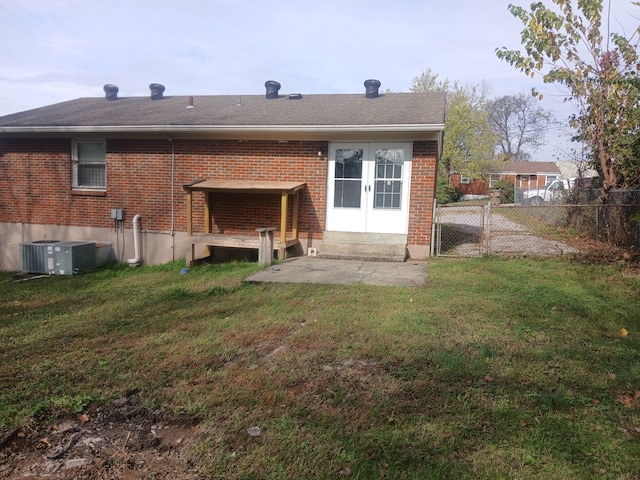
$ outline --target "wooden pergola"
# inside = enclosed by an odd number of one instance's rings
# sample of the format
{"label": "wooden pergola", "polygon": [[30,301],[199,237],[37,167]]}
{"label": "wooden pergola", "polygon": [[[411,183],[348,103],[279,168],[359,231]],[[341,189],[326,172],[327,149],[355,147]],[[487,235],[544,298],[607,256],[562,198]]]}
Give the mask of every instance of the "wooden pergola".
{"label": "wooden pergola", "polygon": [[[196,244],[206,245],[207,249],[211,246],[215,246],[239,248],[260,248],[260,237],[257,233],[253,235],[236,235],[216,234],[212,233],[211,216],[212,218],[211,193],[244,193],[280,195],[281,203],[280,237],[278,242],[273,245],[278,252],[278,259],[283,259],[286,254],[286,248],[298,244],[298,217],[300,193],[305,186],[304,182],[230,180],[205,179],[196,181],[182,186],[187,195],[187,245],[186,262],[187,266],[191,266],[194,259]],[[193,206],[192,202],[193,192],[203,192],[205,197],[204,214],[204,233],[193,233]],[[290,235],[287,234],[289,195],[293,195],[292,229]],[[269,229],[269,226],[256,224],[256,230],[262,230]],[[257,217],[256,222],[260,221]]]}

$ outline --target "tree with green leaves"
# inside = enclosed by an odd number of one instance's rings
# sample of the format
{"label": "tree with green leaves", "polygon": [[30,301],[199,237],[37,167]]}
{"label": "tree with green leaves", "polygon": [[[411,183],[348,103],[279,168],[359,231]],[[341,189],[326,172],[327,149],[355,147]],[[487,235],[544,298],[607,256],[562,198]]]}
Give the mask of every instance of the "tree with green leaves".
{"label": "tree with green leaves", "polygon": [[440,164],[442,168],[442,173],[447,179],[452,172],[457,172],[473,178],[481,178],[491,171],[494,159],[495,136],[489,123],[490,101],[488,97],[488,88],[487,84],[467,86],[462,86],[457,82],[451,82],[447,79],[441,80],[429,69],[413,79],[411,92],[421,92],[438,91],[447,93],[446,111],[442,160]]}
{"label": "tree with green leaves", "polygon": [[551,122],[551,115],[537,104],[538,99],[522,93],[518,95],[508,95],[498,98],[492,102],[489,118],[489,122],[497,137],[497,156],[504,161],[526,161],[531,159],[531,152],[541,145],[547,128]]}
{"label": "tree with green leaves", "polygon": [[[600,174],[603,200],[608,201],[611,189],[640,187],[640,80],[638,76],[638,59],[637,44],[640,27],[636,27],[629,38],[609,31],[610,0],[608,4],[607,17],[603,18],[603,0],[549,0],[547,6],[541,2],[532,3],[529,10],[510,4],[508,10],[524,24],[520,39],[525,50],[511,50],[504,47],[495,49],[497,56],[531,77],[541,75],[545,83],[559,84],[568,90],[568,98],[577,104],[577,113],[569,122],[578,133],[576,139],[588,146],[594,166]],[[632,2],[633,6],[640,7],[640,2]]]}

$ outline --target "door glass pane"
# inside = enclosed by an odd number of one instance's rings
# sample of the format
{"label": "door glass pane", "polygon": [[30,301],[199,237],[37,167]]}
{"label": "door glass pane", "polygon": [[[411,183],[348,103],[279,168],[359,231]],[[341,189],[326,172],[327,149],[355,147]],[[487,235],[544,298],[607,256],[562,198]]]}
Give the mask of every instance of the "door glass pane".
{"label": "door glass pane", "polygon": [[362,173],[363,149],[337,149],[335,153],[336,158],[335,177],[336,179],[341,178],[353,178],[362,179]]}
{"label": "door glass pane", "polygon": [[363,157],[364,151],[361,149],[336,149],[335,154],[335,181],[334,204],[334,208],[360,208],[361,204]]}
{"label": "door glass pane", "polygon": [[347,179],[343,180],[335,180],[334,207],[339,208],[360,208],[361,202],[361,180],[354,180]]}
{"label": "door glass pane", "polygon": [[379,209],[400,209],[401,205],[402,179],[402,172],[404,161],[405,149],[376,149],[375,159],[376,163],[376,178],[374,184],[374,208]]}

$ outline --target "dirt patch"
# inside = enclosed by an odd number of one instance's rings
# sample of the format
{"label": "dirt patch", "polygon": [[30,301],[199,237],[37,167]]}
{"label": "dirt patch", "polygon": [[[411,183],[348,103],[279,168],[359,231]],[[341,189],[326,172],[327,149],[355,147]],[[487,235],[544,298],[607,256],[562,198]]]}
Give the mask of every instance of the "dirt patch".
{"label": "dirt patch", "polygon": [[27,428],[10,429],[0,426],[0,478],[11,479],[37,478],[56,479],[141,479],[145,478],[164,479],[190,479],[199,478],[196,467],[183,460],[181,454],[194,440],[197,435],[198,427],[195,422],[152,411],[139,405],[131,398],[123,398],[110,409],[94,407],[82,415],[61,417],[45,423]]}

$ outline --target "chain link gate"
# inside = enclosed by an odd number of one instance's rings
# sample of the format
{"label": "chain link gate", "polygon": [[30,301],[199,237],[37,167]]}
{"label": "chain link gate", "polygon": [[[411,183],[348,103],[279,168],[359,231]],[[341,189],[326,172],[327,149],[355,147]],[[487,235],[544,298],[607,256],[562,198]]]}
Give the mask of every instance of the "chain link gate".
{"label": "chain link gate", "polygon": [[[520,255],[553,256],[579,252],[579,250],[559,239],[568,231],[578,228],[583,231],[594,230],[590,225],[600,226],[602,206],[549,205],[538,206],[508,205],[496,206],[489,203],[481,206],[438,205],[436,215],[434,254],[440,256],[471,257],[486,255]],[[590,237],[597,238],[598,234],[591,231]]]}
{"label": "chain link gate", "polygon": [[444,205],[437,205],[436,223],[435,254],[439,256],[448,256],[469,257],[482,256],[487,250],[485,229],[487,224],[489,207],[484,205],[476,206]]}

